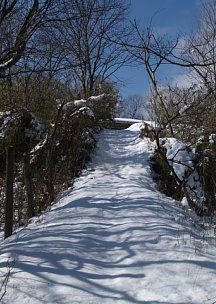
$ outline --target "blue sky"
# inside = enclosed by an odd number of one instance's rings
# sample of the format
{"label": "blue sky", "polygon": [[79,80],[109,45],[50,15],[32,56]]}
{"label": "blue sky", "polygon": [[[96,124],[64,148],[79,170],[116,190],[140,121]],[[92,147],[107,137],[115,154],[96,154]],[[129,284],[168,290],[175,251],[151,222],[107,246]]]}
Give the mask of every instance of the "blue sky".
{"label": "blue sky", "polygon": [[[198,16],[200,12],[199,8],[200,4],[199,0],[131,0],[131,6],[130,13],[131,19],[137,18],[144,28],[149,25],[151,19],[153,18],[153,24],[156,28],[158,32],[174,37],[177,35],[183,36],[192,33],[195,29]],[[117,74],[118,77],[122,79],[123,83],[120,87],[120,92],[123,97],[134,94],[143,95],[148,94],[149,83],[143,66],[141,65],[135,68],[129,67],[121,69]],[[162,83],[171,82],[181,73],[185,73],[187,71],[180,71],[176,67],[166,66],[158,75],[159,79]]]}

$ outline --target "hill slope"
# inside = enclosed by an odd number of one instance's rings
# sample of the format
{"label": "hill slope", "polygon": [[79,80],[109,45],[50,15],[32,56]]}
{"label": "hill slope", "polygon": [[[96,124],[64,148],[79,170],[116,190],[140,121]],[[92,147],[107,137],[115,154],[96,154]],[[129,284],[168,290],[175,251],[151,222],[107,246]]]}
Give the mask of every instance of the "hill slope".
{"label": "hill slope", "polygon": [[[201,303],[213,304],[216,300],[215,282],[216,278],[216,251],[214,246],[210,244],[211,238],[202,238],[202,231],[196,227],[192,228],[192,223],[186,217],[180,205],[158,192],[150,174],[149,160],[151,145],[146,141],[141,141],[138,137],[138,133],[128,130],[120,131],[104,131],[100,139],[96,155],[89,167],[76,182],[73,190],[68,190],[52,208],[50,212],[45,213],[36,221],[7,240],[1,243],[0,271],[2,288],[1,296],[4,292],[6,283],[6,292],[1,303],[31,304],[48,303],[70,304],[141,303]],[[5,275],[11,270],[8,283]]]}

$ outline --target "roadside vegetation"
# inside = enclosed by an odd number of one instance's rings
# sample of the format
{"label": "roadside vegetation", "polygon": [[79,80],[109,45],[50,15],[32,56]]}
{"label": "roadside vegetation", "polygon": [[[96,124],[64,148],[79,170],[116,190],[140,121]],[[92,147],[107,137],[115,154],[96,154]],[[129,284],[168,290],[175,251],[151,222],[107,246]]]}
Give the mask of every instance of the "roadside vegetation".
{"label": "roadside vegetation", "polygon": [[106,1],[94,0],[78,1],[74,0],[60,1],[53,0],[35,1],[8,0],[0,2],[0,37],[1,41],[0,58],[0,223],[4,230],[5,239],[13,233],[14,227],[27,224],[28,219],[39,214],[53,203],[56,197],[62,190],[73,186],[74,177],[78,176],[89,160],[97,140],[97,135],[101,128],[102,121],[112,119],[119,96],[115,84],[111,78],[112,74],[125,63],[129,55],[123,51],[123,47],[111,42],[108,37],[115,39],[127,34],[123,29],[128,6],[125,1],[104,0]]}
{"label": "roadside vegetation", "polygon": [[[216,36],[216,0],[202,2],[202,14],[197,28],[193,36],[184,38],[180,37],[173,41],[164,36],[158,35],[152,24],[147,28],[143,30],[135,20],[132,24],[134,32],[130,42],[124,42],[125,46],[134,57],[137,63],[143,64],[151,83],[151,88],[148,98],[148,112],[156,127],[145,126],[141,136],[149,136],[156,144],[156,148],[152,163],[155,170],[160,189],[169,195],[182,200],[200,216],[209,215],[215,215],[216,211],[216,117],[215,113],[216,105],[215,76],[216,58],[215,54]],[[161,85],[157,78],[158,72],[164,64],[171,64],[185,69],[185,77],[189,84],[183,88],[176,85]]]}
{"label": "roadside vegetation", "polygon": [[[199,26],[193,36],[174,40],[158,35],[152,24],[144,30],[136,21],[130,22],[128,18],[129,2],[119,0],[69,0],[19,1],[6,0],[0,2],[0,37],[1,41],[0,58],[0,223],[4,229],[6,238],[12,234],[14,227],[26,224],[31,217],[39,214],[53,203],[56,197],[62,190],[72,186],[75,177],[79,175],[89,159],[97,141],[97,135],[106,121],[112,119],[118,110],[129,118],[143,118],[143,111],[138,111],[145,104],[150,119],[155,122],[155,127],[144,126],[141,136],[148,136],[157,143],[152,163],[161,190],[177,199],[187,201],[188,206],[196,211],[198,215],[214,215],[216,211],[216,93],[215,89],[216,61],[215,51],[216,39],[216,0],[212,0],[203,4]],[[123,66],[130,63],[143,64],[152,85],[147,99],[136,95],[121,101],[117,84],[113,81],[115,72]],[[170,64],[185,68],[185,73],[193,79],[188,87],[168,86],[161,86],[157,78],[158,72],[164,64]]]}

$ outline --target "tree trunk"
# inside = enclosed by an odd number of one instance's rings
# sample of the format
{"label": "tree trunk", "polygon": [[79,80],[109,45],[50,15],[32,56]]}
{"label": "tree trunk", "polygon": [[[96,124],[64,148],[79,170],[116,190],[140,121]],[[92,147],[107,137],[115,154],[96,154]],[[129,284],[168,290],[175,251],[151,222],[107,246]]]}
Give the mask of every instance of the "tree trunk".
{"label": "tree trunk", "polygon": [[55,123],[53,131],[51,135],[50,145],[49,146],[47,154],[46,172],[47,174],[47,190],[51,202],[54,201],[55,196],[54,183],[54,178],[53,174],[55,170],[55,165],[53,161],[53,153],[55,140],[57,131],[58,125],[61,115],[64,105],[64,103],[62,103],[58,111],[55,121]]}
{"label": "tree trunk", "polygon": [[35,216],[34,204],[33,193],[32,177],[31,173],[30,162],[30,158],[29,153],[26,153],[24,157],[24,177],[26,188],[27,197],[28,205],[28,218]]}
{"label": "tree trunk", "polygon": [[47,171],[47,191],[49,194],[50,202],[54,201],[55,195],[54,186],[53,175],[53,171],[55,167],[52,160],[52,151],[50,156],[49,154],[49,159]]}
{"label": "tree trunk", "polygon": [[4,237],[6,238],[12,235],[13,229],[13,193],[14,175],[14,171],[15,153],[15,149],[13,146],[9,146],[6,150],[6,190],[5,209],[5,226]]}

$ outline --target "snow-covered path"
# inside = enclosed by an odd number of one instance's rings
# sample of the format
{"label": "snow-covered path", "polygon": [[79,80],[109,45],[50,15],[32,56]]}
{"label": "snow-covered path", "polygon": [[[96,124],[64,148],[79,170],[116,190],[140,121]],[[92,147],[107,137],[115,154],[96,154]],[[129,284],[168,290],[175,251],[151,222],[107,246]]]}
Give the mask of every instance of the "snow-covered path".
{"label": "snow-covered path", "polygon": [[[73,190],[66,192],[52,208],[51,212],[43,214],[36,223],[31,224],[10,238],[0,244],[1,285],[8,270],[8,266],[12,266],[6,292],[1,303],[27,304],[52,303],[66,304],[147,303],[176,303],[213,304],[216,300],[216,248],[208,242],[207,238],[202,240],[202,233],[195,229],[191,230],[190,222],[188,223],[180,206],[172,200],[159,193],[151,177],[148,160],[150,152],[148,143],[139,139],[137,133],[129,130],[121,131],[105,131],[100,140],[97,153],[89,167],[76,182]],[[1,295],[4,291],[4,286],[1,287]]]}

